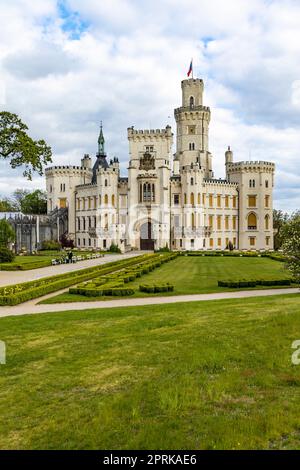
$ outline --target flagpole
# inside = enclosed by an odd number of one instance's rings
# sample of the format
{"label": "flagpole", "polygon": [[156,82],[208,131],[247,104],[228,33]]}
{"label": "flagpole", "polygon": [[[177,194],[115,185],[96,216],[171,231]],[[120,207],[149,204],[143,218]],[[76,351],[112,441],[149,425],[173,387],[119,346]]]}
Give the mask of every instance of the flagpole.
{"label": "flagpole", "polygon": [[193,75],[193,57],[191,61],[192,63],[192,80],[194,78]]}

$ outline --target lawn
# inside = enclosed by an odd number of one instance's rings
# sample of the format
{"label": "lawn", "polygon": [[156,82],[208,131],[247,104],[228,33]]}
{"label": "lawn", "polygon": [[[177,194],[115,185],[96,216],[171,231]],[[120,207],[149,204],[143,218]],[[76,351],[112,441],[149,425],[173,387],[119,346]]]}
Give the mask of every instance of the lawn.
{"label": "lawn", "polygon": [[300,366],[291,365],[292,342],[300,337],[300,298],[297,294],[272,298],[265,298],[187,303],[12,317],[0,319],[0,336],[7,344],[7,365],[0,365],[0,449],[6,449],[285,449],[300,449]]}
{"label": "lawn", "polygon": [[[17,255],[11,263],[0,263],[0,270],[12,270],[13,266],[16,270],[29,269],[29,265],[33,265],[32,269],[38,269],[42,267],[49,266],[51,265],[52,259],[59,258],[67,256],[67,252],[61,251],[42,251],[35,255]],[[72,250],[74,255],[87,255],[94,252],[84,252],[80,251]]]}
{"label": "lawn", "polygon": [[[132,297],[140,297],[168,295],[177,295],[218,292],[238,290],[218,287],[217,281],[227,279],[249,279],[262,278],[267,279],[276,277],[279,278],[290,278],[289,274],[284,268],[284,263],[267,258],[211,257],[196,257],[180,256],[150,273],[125,285],[134,288],[136,291]],[[174,291],[166,293],[150,294],[139,292],[139,284],[151,284],[156,282],[161,283],[169,282],[174,285]],[[70,294],[67,292],[50,298],[40,303],[47,303],[47,304],[64,302],[85,301],[93,301],[98,299],[79,295]],[[111,296],[107,298],[101,297],[101,300],[111,300]]]}

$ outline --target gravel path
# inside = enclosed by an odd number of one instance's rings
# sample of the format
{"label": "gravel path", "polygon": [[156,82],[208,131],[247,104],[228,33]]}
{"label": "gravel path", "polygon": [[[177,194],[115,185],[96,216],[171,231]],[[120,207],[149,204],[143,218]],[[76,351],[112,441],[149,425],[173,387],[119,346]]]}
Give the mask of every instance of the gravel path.
{"label": "gravel path", "polygon": [[[65,303],[44,305],[36,305],[41,299],[36,299],[16,306],[8,307],[0,307],[0,317],[24,315],[27,314],[48,313],[75,310],[86,310],[98,308],[105,308],[137,306],[163,304],[168,304],[182,302],[207,301],[225,299],[233,299],[270,296],[299,293],[299,288],[282,288],[278,289],[256,290],[247,291],[229,292],[206,294],[184,295],[177,296],[161,297],[133,298],[104,301]],[[44,299],[54,295],[53,293],[42,298]]]}

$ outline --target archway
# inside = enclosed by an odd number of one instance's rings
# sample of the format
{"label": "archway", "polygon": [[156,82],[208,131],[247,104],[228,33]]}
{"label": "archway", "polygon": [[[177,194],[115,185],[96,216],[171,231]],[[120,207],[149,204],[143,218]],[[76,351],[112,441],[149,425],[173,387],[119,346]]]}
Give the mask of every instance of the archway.
{"label": "archway", "polygon": [[150,221],[148,221],[141,225],[140,230],[140,249],[143,250],[149,250],[153,251],[154,249],[154,239],[153,234],[152,225]]}

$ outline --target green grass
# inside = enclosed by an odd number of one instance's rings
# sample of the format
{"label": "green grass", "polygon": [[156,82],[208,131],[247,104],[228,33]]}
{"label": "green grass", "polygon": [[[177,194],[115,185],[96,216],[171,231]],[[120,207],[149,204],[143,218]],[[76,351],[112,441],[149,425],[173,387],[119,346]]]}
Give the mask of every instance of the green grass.
{"label": "green grass", "polygon": [[300,449],[300,366],[291,365],[292,342],[300,337],[300,295],[278,297],[189,303],[35,315],[0,319],[0,335],[7,345],[7,365],[0,365],[0,449],[283,449]]}
{"label": "green grass", "polygon": [[[38,255],[17,255],[11,263],[0,263],[0,270],[7,270],[6,266],[9,268],[14,266],[16,267],[20,266],[20,270],[22,270],[22,267],[28,265],[32,263],[36,264],[40,263],[40,266],[33,269],[39,269],[46,266],[51,266],[52,262],[52,259],[59,258],[67,256],[67,252],[61,251],[40,251]],[[72,250],[74,255],[81,255],[85,256],[93,252],[83,252]],[[97,252],[100,253],[100,251]]]}
{"label": "green grass", "polygon": [[[289,278],[290,276],[284,268],[284,264],[267,258],[201,257],[191,257],[181,256],[168,263],[150,273],[125,285],[137,289],[133,297],[162,296],[220,292],[229,291],[236,291],[239,289],[231,289],[218,287],[217,281],[227,279],[244,279],[263,278],[267,279],[276,277],[281,278]],[[174,291],[166,293],[148,294],[139,291],[139,284],[151,284],[156,282],[163,283],[168,282],[174,285]],[[97,298],[71,294],[67,292],[50,298],[41,302],[48,304],[66,302],[89,301],[95,301]],[[101,297],[100,300],[111,300],[111,297]]]}

